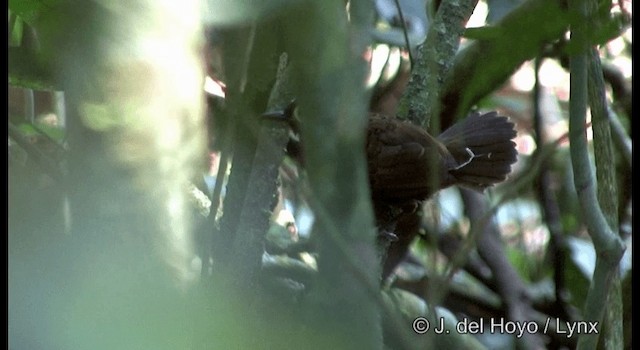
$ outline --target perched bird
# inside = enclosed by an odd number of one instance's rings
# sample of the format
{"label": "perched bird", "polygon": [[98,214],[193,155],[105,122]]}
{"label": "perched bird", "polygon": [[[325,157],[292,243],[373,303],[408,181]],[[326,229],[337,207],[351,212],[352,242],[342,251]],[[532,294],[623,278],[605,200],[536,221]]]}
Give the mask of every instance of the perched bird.
{"label": "perched bird", "polygon": [[420,204],[440,190],[450,186],[457,185],[480,191],[506,179],[511,170],[511,166],[517,159],[517,153],[513,139],[516,135],[513,124],[505,117],[493,112],[482,114],[474,112],[436,137],[432,136],[421,127],[391,117],[380,115],[370,115],[367,133],[366,149],[370,187],[376,222],[380,235],[390,240],[383,265],[383,277],[387,277],[405,255],[411,242],[417,235],[420,223],[419,216],[415,213]]}
{"label": "perched bird", "polygon": [[371,115],[367,132],[366,150],[370,185],[374,206],[390,206],[411,209],[438,191],[453,185],[459,185],[480,191],[506,179],[511,170],[511,165],[517,160],[517,153],[513,139],[516,135],[513,124],[505,117],[493,112],[482,114],[474,112],[435,138],[422,128],[408,122],[381,115]]}
{"label": "perched bird", "polygon": [[504,116],[499,116],[495,111],[484,114],[473,113],[434,138],[421,127],[389,117],[378,115],[372,115],[369,120],[366,148],[369,170],[369,179],[374,202],[381,202],[399,204],[425,200],[437,191],[453,185],[459,185],[480,191],[506,179],[517,156],[515,144],[512,140],[516,135],[513,124]]}
{"label": "perched bird", "polygon": [[[413,215],[421,203],[440,190],[454,185],[458,185],[479,191],[505,180],[517,158],[517,153],[513,139],[516,135],[514,125],[507,117],[499,115],[495,112],[481,113],[474,112],[435,137],[419,126],[391,117],[378,114],[370,114],[365,147],[367,159],[369,182],[376,223],[382,239],[381,243],[389,244],[392,249],[395,240],[399,246],[407,246],[417,233],[417,222]],[[301,144],[292,141],[288,148],[293,157],[302,162]],[[389,256],[384,268],[386,276],[399,260],[399,256]],[[293,109],[291,105],[283,114],[288,120],[293,121]],[[395,228],[400,220],[401,227]]]}

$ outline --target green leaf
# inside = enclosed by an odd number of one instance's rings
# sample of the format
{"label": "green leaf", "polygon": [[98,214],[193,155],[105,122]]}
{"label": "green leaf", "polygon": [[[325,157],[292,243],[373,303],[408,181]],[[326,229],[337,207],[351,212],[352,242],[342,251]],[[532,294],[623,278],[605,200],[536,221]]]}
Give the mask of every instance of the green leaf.
{"label": "green leaf", "polygon": [[493,26],[500,29],[499,35],[484,30],[479,33],[471,31],[469,35],[479,35],[485,40],[478,40],[473,42],[456,55],[455,62],[448,75],[441,94],[441,101],[444,101],[441,115],[458,117],[465,113],[482,98],[504,83],[524,62],[535,57],[545,45],[562,38],[569,26],[569,19],[566,11],[554,0],[529,0],[516,8]]}
{"label": "green leaf", "polygon": [[22,40],[22,36],[24,25],[22,18],[14,14],[10,14],[10,22],[9,32],[10,30],[9,39],[9,47],[20,46]]}
{"label": "green leaf", "polygon": [[32,25],[36,22],[39,17],[41,13],[46,13],[53,6],[63,0],[9,0],[8,9],[14,14],[20,16],[23,20]]}
{"label": "green leaf", "polygon": [[[591,24],[587,29],[588,44],[597,46],[603,45],[616,38],[621,36],[631,25],[631,19],[625,13],[619,13],[605,19],[595,18],[589,23]],[[580,52],[583,47],[570,40],[564,48],[563,53],[570,55]]]}
{"label": "green leaf", "polygon": [[490,26],[484,26],[481,27],[466,28],[463,36],[468,39],[485,40],[494,39],[498,39],[503,35],[503,31],[501,28]]}

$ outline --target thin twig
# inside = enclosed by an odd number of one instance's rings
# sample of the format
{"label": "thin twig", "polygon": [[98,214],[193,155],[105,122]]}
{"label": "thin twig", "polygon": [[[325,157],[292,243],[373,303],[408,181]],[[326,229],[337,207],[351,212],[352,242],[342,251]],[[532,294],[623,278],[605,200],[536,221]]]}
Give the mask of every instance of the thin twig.
{"label": "thin twig", "polygon": [[409,57],[409,59],[411,67],[415,66],[414,65],[412,50],[407,31],[406,24],[404,17],[403,11],[400,5],[399,0],[394,0],[399,16],[402,26],[405,43]]}
{"label": "thin twig", "polygon": [[[570,319],[567,300],[567,292],[565,284],[565,264],[567,252],[566,240],[562,228],[560,210],[557,201],[556,194],[551,185],[551,177],[547,161],[541,164],[537,184],[537,193],[540,203],[544,220],[549,231],[550,240],[547,248],[552,260],[555,300],[554,302],[559,313],[564,319]],[[533,100],[534,112],[533,116],[536,144],[541,145],[545,144],[547,137],[544,127],[543,117],[540,106],[540,96],[542,88],[539,77],[541,61],[542,62],[541,58],[537,58],[535,68],[534,102]]]}
{"label": "thin twig", "polygon": [[[596,48],[589,48],[588,53],[588,94],[593,126],[593,142],[596,168],[597,192],[598,204],[613,234],[618,232],[618,189],[614,154],[609,119],[608,106],[599,54]],[[612,276],[611,285],[604,288],[609,290],[609,297],[606,301],[607,306],[603,319],[604,326],[603,331],[605,342],[612,348],[623,348],[622,305],[621,290],[619,270],[617,266],[607,266]],[[616,233],[616,238],[620,237]]]}

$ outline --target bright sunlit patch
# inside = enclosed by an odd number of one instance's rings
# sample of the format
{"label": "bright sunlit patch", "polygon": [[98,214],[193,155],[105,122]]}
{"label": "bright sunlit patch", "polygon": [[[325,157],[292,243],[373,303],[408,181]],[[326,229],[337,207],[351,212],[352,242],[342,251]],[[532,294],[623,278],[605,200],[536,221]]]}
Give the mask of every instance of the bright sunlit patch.
{"label": "bright sunlit patch", "polygon": [[522,66],[511,78],[511,83],[514,89],[521,91],[531,91],[535,83],[535,77],[533,68],[530,62],[525,62]]}
{"label": "bright sunlit patch", "polygon": [[[568,100],[569,94],[569,74],[556,62],[552,60],[546,60],[542,62],[538,76],[540,84],[544,87],[551,89],[559,100],[564,101]],[[511,83],[514,89],[527,92],[532,90],[535,84],[535,74],[533,64],[532,62],[525,62],[522,66],[511,78]]]}
{"label": "bright sunlit patch", "polygon": [[455,188],[448,188],[439,192],[435,198],[438,202],[440,208],[438,221],[443,229],[448,229],[462,221],[464,216],[463,209],[463,203],[458,190]]}
{"label": "bright sunlit patch", "polygon": [[556,60],[544,60],[540,67],[539,76],[540,84],[546,87],[552,87],[569,86],[569,75],[564,68],[559,65]]}
{"label": "bright sunlit patch", "polygon": [[398,48],[392,48],[389,54],[387,63],[386,68],[383,73],[383,79],[388,80],[392,79],[392,77],[396,75],[399,71],[402,59],[402,51]]}
{"label": "bright sunlit patch", "polygon": [[367,82],[367,87],[371,87],[375,85],[379,81],[383,71],[386,63],[389,56],[390,49],[388,45],[384,44],[379,44],[374,47],[371,51],[371,64],[368,81]]}
{"label": "bright sunlit patch", "polygon": [[476,6],[472,15],[467,23],[468,28],[478,27],[482,27],[486,24],[486,20],[488,13],[488,8],[487,4],[483,1],[479,1]]}
{"label": "bright sunlit patch", "polygon": [[224,90],[225,86],[224,83],[215,80],[208,76],[205,79],[204,85],[204,89],[207,93],[224,98],[225,94]]}
{"label": "bright sunlit patch", "polygon": [[632,28],[628,28],[623,35],[624,38],[630,43],[632,43]]}
{"label": "bright sunlit patch", "polygon": [[536,148],[536,144],[534,138],[529,134],[519,134],[514,141],[515,141],[518,154],[523,155],[530,155],[534,152]]}
{"label": "bright sunlit patch", "polygon": [[612,5],[612,13],[619,13],[623,11],[623,10],[627,12],[627,13],[631,15],[632,13],[632,5],[633,1],[631,0],[624,0],[620,1],[614,1]]}
{"label": "bright sunlit patch", "polygon": [[590,108],[587,108],[586,121],[586,122],[588,125],[586,128],[585,132],[586,134],[587,140],[592,141],[593,139],[593,130],[591,124],[590,126],[591,120],[591,112]]}
{"label": "bright sunlit patch", "polygon": [[628,44],[625,41],[631,42],[631,29],[628,29],[623,36],[618,37],[612,40],[606,44],[606,50],[608,54],[614,57],[611,63],[617,67],[621,71],[625,78],[630,78],[632,75],[632,62],[631,58],[624,55],[624,51],[627,47]]}
{"label": "bright sunlit patch", "polygon": [[625,78],[631,78],[632,76],[632,61],[630,57],[620,56],[618,56],[612,60],[612,64],[616,66],[621,72]]}
{"label": "bright sunlit patch", "polygon": [[606,44],[607,49],[610,54],[614,56],[618,56],[621,55],[626,46],[626,45],[623,38],[621,37],[617,37]]}
{"label": "bright sunlit patch", "polygon": [[158,129],[158,134],[161,135],[158,139],[158,144],[162,149],[173,150],[177,148],[180,144],[183,130],[180,126],[180,120],[177,118],[172,118],[166,117],[164,127]]}
{"label": "bright sunlit patch", "polygon": [[179,196],[170,196],[167,201],[167,210],[170,216],[172,217],[177,216],[181,213],[182,209],[182,198]]}
{"label": "bright sunlit patch", "polygon": [[561,146],[568,146],[568,137],[566,137],[568,132],[568,119],[559,120],[552,122],[548,122],[545,128],[545,131],[549,140],[552,141],[558,140],[563,137],[565,137],[560,143]]}

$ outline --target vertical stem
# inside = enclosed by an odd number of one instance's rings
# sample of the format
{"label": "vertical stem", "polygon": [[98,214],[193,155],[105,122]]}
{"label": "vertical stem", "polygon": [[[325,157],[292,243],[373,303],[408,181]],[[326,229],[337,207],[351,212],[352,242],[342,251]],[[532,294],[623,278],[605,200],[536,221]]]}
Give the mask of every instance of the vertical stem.
{"label": "vertical stem", "polygon": [[[317,203],[316,211],[326,212],[326,219],[317,218],[313,233],[319,241],[318,281],[311,297],[314,309],[314,319],[320,332],[333,335],[324,339],[323,349],[328,347],[380,349],[382,344],[379,310],[374,299],[366,297],[369,286],[376,285],[380,274],[375,244],[375,237],[364,149],[367,118],[367,97],[365,90],[366,64],[361,57],[370,40],[366,34],[371,25],[372,2],[353,2],[352,22],[348,22],[344,12],[344,1],[334,1],[310,2],[297,9],[288,23],[288,49],[291,54],[292,70],[296,85],[301,119],[301,137],[304,143],[304,155],[309,184]],[[355,258],[355,264],[350,264],[340,252],[340,242],[331,238],[331,227],[338,227],[350,255]],[[365,275],[364,280],[357,278],[359,272]]]}
{"label": "vertical stem", "polygon": [[[599,54],[595,48],[591,48],[588,52],[588,70],[589,76],[588,93],[591,110],[596,170],[598,201],[613,234],[618,232],[618,188],[616,180],[616,167],[609,118],[603,75]],[[605,325],[603,334],[606,349],[619,349],[623,347],[622,303],[620,277],[619,271],[616,267],[612,280],[610,293],[607,302],[608,306],[603,320]]]}
{"label": "vertical stem", "polygon": [[[568,314],[567,305],[567,293],[565,283],[566,252],[567,254],[566,242],[561,221],[561,211],[557,201],[556,194],[553,188],[551,176],[549,169],[548,162],[544,161],[540,166],[539,175],[537,181],[537,194],[540,202],[544,220],[549,230],[550,239],[548,248],[549,254],[552,258],[555,299],[554,302],[559,315],[565,319],[570,319]],[[537,147],[542,147],[548,142],[544,127],[544,117],[540,108],[541,100],[542,87],[539,80],[539,76],[542,59],[539,56],[536,60],[535,71],[536,77],[534,89],[534,124],[536,141]]]}
{"label": "vertical stem", "polygon": [[432,122],[437,123],[436,119],[431,122],[431,117],[437,116],[440,110],[440,93],[447,74],[453,63],[456,52],[457,53],[461,37],[464,31],[468,20],[477,4],[477,0],[443,0],[438,9],[435,20],[429,29],[425,43],[420,46],[414,61],[415,65],[412,69],[412,74],[406,90],[398,106],[398,118],[407,119],[417,125],[427,126]]}
{"label": "vertical stem", "polygon": [[[610,284],[617,274],[618,263],[624,250],[624,246],[621,240],[611,229],[599,205],[595,187],[595,181],[590,164],[586,134],[587,89],[588,83],[588,66],[586,42],[587,36],[587,0],[574,0],[569,2],[570,11],[575,15],[575,22],[571,29],[571,39],[580,50],[570,56],[570,123],[569,128],[570,150],[576,190],[588,231],[593,241],[597,255],[596,266],[584,307],[583,316],[585,321],[598,323],[601,330],[604,311],[607,307],[607,303]],[[578,342],[578,349],[596,349],[599,335],[595,333],[582,334]]]}

